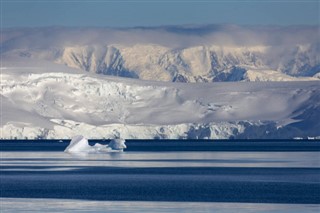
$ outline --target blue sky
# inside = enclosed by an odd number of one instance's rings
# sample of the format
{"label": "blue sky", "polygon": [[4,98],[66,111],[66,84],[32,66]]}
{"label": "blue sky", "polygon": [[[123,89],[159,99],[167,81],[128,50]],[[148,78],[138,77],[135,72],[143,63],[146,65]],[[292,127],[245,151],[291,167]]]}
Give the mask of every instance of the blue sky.
{"label": "blue sky", "polygon": [[227,0],[223,1],[219,0],[201,0],[197,1],[179,0],[152,0],[148,1],[144,0],[120,0],[116,1],[112,0],[41,0],[1,0],[1,11],[2,27],[27,27],[50,26],[84,26],[117,27],[152,26],[167,25],[194,24],[222,24],[259,25],[319,25],[320,19],[320,0],[306,0],[302,1],[290,0],[243,0],[235,1]]}

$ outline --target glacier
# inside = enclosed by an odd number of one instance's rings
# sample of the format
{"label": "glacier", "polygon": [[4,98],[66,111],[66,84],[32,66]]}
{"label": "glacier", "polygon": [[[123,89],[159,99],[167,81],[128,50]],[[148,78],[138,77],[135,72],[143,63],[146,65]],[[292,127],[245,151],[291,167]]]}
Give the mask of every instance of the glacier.
{"label": "glacier", "polygon": [[188,139],[306,138],[320,136],[320,69],[318,28],[313,26],[261,27],[226,25],[206,25],[202,26],[177,26],[122,28],[73,28],[57,27],[1,29],[1,112],[0,139],[70,139],[75,135],[82,135],[86,138],[93,138],[158,139]]}
{"label": "glacier", "polygon": [[82,135],[87,138],[116,138],[121,137],[127,139],[181,139],[192,138],[215,139],[242,138],[274,138],[315,137],[320,135],[320,81],[252,82],[189,83],[176,83],[142,80],[99,75],[92,73],[87,73],[61,65],[47,66],[47,62],[27,60],[24,66],[16,67],[17,61],[14,67],[6,67],[1,69],[1,129],[1,139],[35,139],[71,138],[75,135]]}

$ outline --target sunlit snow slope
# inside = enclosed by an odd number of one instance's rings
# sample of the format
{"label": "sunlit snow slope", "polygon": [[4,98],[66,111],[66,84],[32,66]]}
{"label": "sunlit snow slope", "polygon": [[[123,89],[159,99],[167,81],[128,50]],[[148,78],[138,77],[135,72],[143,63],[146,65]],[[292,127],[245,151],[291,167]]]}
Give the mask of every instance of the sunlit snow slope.
{"label": "sunlit snow slope", "polygon": [[1,29],[1,138],[70,138],[79,134],[89,138],[253,138],[276,138],[311,137],[320,136],[320,51],[319,30],[318,26],[259,26],[211,25],[197,26],[187,25],[185,26],[143,27],[115,29],[107,28],[66,28],[62,27]]}
{"label": "sunlit snow slope", "polygon": [[320,81],[294,82],[244,82],[202,83],[192,84],[145,81],[123,78],[111,77],[82,72],[62,65],[52,65],[46,62],[28,60],[23,63],[12,62],[15,66],[2,67],[1,94],[1,138],[70,138],[75,135],[81,134],[89,138],[113,138],[119,136],[123,138],[268,138],[285,138],[313,136],[320,135]]}
{"label": "sunlit snow slope", "polygon": [[3,60],[22,58],[44,60],[89,72],[101,74],[133,78],[171,82],[209,82],[232,81],[284,81],[307,80],[319,80],[320,64],[320,52],[319,29],[315,26],[263,27],[246,27],[230,25],[206,25],[202,26],[178,26],[112,29],[106,28],[61,28],[57,27],[21,29],[3,29],[1,41]]}

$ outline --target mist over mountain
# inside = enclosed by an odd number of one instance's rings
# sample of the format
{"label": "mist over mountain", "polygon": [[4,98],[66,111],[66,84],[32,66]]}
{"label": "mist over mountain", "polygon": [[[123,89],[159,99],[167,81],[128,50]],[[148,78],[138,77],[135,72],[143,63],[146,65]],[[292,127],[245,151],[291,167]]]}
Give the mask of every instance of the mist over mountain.
{"label": "mist over mountain", "polygon": [[4,61],[17,60],[21,58],[29,58],[44,60],[95,73],[148,80],[183,82],[248,81],[283,81],[300,80],[314,80],[319,79],[320,65],[319,53],[320,49],[319,32],[317,27],[309,26],[292,26],[284,27],[274,26],[264,27],[225,25],[185,25],[183,26],[145,27],[125,28],[67,28],[61,27],[5,29],[1,40]]}
{"label": "mist over mountain", "polygon": [[81,134],[89,138],[112,138],[120,136],[126,138],[212,138],[273,138],[316,137],[320,136],[319,118],[320,112],[320,45],[318,28],[311,26],[291,26],[287,27],[271,26],[260,27],[227,25],[187,25],[179,26],[120,28],[68,28],[60,27],[3,29],[1,40],[1,107],[1,138],[68,138]]}

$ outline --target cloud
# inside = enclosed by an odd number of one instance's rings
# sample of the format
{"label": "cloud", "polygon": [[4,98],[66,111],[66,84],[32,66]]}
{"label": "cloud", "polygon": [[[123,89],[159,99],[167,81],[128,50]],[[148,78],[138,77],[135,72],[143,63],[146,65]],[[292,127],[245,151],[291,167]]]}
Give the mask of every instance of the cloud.
{"label": "cloud", "polygon": [[1,43],[4,50],[38,48],[36,49],[57,48],[67,46],[88,45],[97,44],[101,45],[120,44],[126,45],[143,44],[153,44],[165,46],[172,48],[183,48],[200,45],[238,46],[268,45],[271,46],[294,46],[300,44],[319,43],[319,28],[316,26],[299,26],[283,27],[275,26],[263,27],[227,25],[194,25],[196,26],[187,25],[185,26],[142,27],[134,28],[75,28],[59,27],[2,29],[2,34]]}

